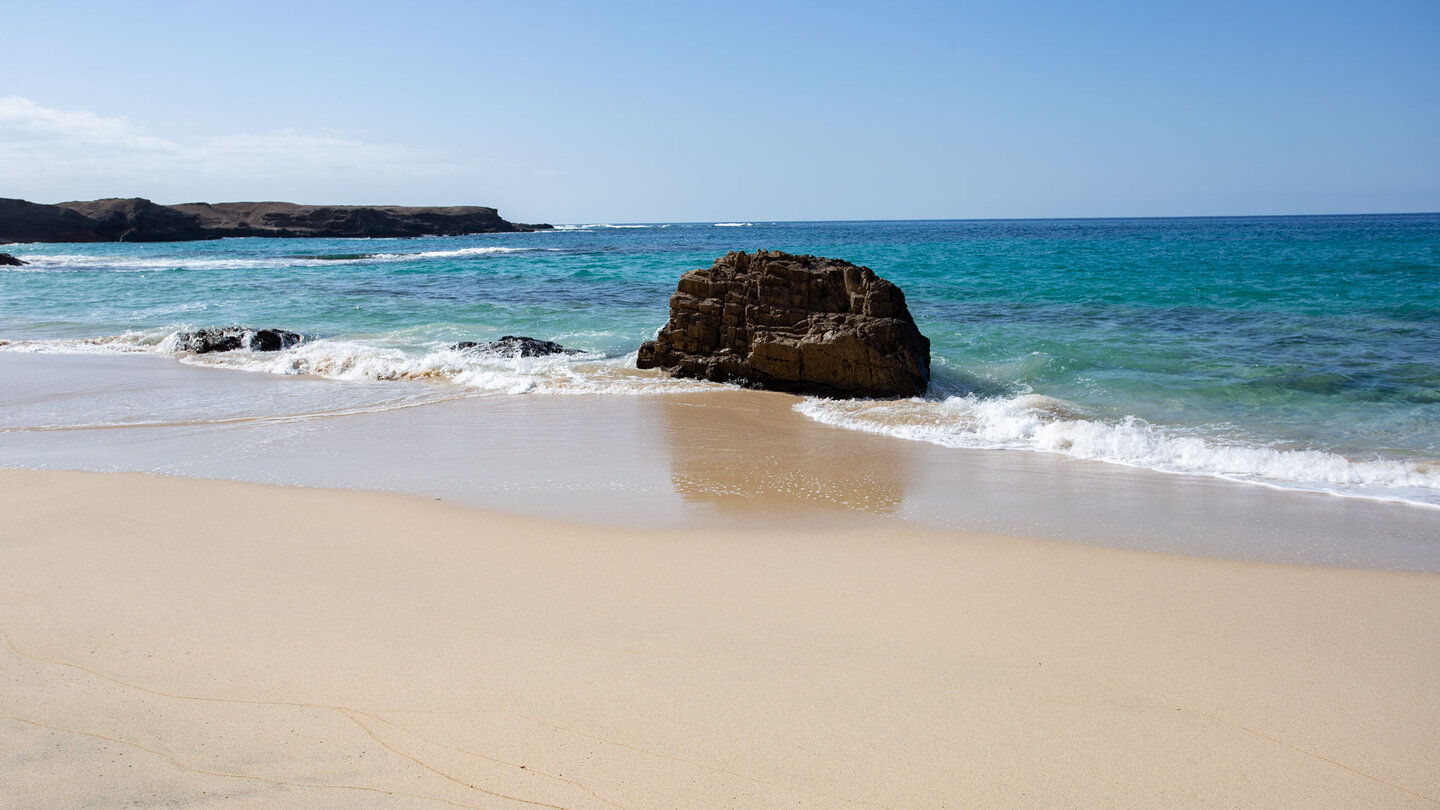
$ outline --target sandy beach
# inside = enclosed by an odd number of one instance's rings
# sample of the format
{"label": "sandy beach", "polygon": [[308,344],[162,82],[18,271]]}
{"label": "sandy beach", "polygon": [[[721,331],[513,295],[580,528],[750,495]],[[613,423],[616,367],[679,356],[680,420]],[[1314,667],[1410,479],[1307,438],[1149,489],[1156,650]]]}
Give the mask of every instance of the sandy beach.
{"label": "sandy beach", "polygon": [[859,514],[811,528],[619,529],[500,515],[422,497],[115,474],[0,471],[0,626],[7,644],[0,651],[0,764],[8,807],[145,806],[467,807],[1428,806],[1440,802],[1439,577],[1414,574],[1197,559],[1042,540],[929,529]]}
{"label": "sandy beach", "polygon": [[5,4],[7,77],[0,99],[0,810],[544,808],[559,810],[1440,808],[1440,181],[1440,2],[1212,5],[915,4],[360,3]]}

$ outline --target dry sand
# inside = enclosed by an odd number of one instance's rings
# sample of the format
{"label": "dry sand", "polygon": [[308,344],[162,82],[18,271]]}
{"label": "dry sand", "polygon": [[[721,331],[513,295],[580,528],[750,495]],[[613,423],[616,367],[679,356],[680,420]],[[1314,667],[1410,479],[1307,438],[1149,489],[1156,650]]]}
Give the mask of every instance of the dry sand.
{"label": "dry sand", "polygon": [[1047,541],[930,530],[858,514],[844,527],[627,531],[495,515],[418,497],[122,475],[0,470],[0,806],[20,808],[139,805],[247,807],[1209,807],[1424,807],[1440,803],[1440,577],[1186,558]]}

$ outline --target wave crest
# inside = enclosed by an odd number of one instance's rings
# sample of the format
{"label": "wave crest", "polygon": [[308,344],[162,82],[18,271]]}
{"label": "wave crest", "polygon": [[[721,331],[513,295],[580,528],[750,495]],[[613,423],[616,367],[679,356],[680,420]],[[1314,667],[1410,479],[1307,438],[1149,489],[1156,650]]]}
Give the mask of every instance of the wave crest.
{"label": "wave crest", "polygon": [[1115,422],[1091,418],[1069,403],[1035,393],[1009,397],[950,396],[942,400],[913,399],[896,401],[808,399],[794,406],[797,412],[824,424],[952,447],[1031,450],[1166,472],[1210,476],[1240,481],[1440,507],[1440,464],[1382,459],[1353,459],[1325,451],[1289,449],[1222,441],[1198,433],[1156,426],[1133,416]]}
{"label": "wave crest", "polygon": [[[570,231],[604,229],[647,229],[656,227],[658,226],[647,224],[622,224],[600,223],[593,223],[589,224],[574,224],[558,225],[554,226],[552,230],[557,231]],[[659,227],[667,227],[663,225]]]}

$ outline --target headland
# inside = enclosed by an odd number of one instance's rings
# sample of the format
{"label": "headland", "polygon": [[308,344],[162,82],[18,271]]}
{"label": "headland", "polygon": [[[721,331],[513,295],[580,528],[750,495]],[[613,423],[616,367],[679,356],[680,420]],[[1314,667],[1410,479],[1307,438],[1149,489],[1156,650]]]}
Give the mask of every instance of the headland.
{"label": "headland", "polygon": [[313,238],[446,236],[534,231],[552,227],[546,224],[519,224],[502,219],[495,208],[476,206],[423,207],[401,206],[307,205],[284,202],[187,203],[167,207],[142,198],[113,198],[48,205],[0,197],[0,242],[160,242],[205,240],[229,237]]}

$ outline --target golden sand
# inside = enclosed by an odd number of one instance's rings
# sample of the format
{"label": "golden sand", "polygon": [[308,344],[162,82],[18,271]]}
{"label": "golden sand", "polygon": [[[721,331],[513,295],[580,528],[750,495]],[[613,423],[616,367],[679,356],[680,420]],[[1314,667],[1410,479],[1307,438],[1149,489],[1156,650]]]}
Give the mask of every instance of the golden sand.
{"label": "golden sand", "polygon": [[0,470],[0,806],[455,807],[1430,807],[1440,796],[1440,576],[1181,558],[1059,542],[931,530],[859,515],[849,528],[621,530],[498,515],[411,496],[121,475]]}

